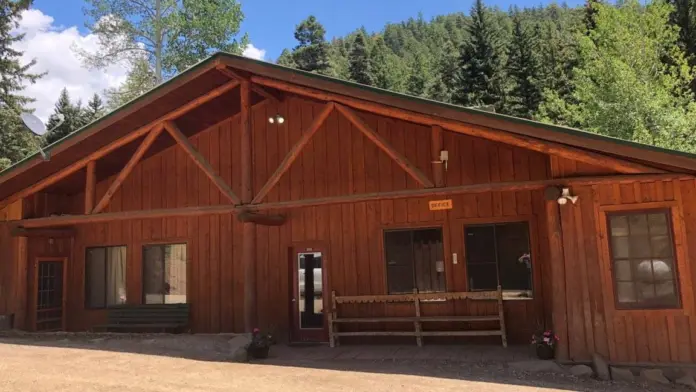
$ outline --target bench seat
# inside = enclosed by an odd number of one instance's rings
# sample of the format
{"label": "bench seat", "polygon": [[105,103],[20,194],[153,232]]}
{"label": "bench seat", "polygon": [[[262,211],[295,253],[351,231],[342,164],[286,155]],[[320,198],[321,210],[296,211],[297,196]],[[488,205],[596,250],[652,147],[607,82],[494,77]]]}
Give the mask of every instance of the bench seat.
{"label": "bench seat", "polygon": [[95,329],[112,330],[153,330],[153,329],[165,331],[171,330],[176,332],[186,329],[189,324],[189,317],[190,309],[188,304],[146,304],[144,305],[116,305],[107,309],[107,323],[95,327]]}

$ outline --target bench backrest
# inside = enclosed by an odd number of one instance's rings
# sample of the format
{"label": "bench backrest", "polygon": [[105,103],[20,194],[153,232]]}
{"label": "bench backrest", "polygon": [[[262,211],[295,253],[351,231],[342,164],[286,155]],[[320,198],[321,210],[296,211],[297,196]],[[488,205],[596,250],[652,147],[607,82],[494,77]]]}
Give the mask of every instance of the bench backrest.
{"label": "bench backrest", "polygon": [[108,318],[110,324],[166,324],[187,325],[189,320],[189,304],[148,304],[144,305],[117,305],[108,308]]}
{"label": "bench backrest", "polygon": [[502,301],[502,289],[500,288],[495,291],[452,292],[428,293],[396,294],[388,295],[372,295],[350,296],[335,296],[335,304],[341,304],[370,303],[387,303],[425,301],[437,301],[460,300],[468,299],[473,300],[498,300]]}

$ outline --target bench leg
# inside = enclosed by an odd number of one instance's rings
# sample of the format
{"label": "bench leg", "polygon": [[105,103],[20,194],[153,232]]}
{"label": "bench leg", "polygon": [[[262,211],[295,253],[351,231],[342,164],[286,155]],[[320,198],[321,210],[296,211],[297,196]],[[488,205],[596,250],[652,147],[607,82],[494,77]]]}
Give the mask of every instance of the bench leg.
{"label": "bench leg", "polygon": [[333,321],[332,315],[330,312],[328,316],[329,328],[329,343],[331,348],[334,348],[335,346],[334,326],[335,323]]}

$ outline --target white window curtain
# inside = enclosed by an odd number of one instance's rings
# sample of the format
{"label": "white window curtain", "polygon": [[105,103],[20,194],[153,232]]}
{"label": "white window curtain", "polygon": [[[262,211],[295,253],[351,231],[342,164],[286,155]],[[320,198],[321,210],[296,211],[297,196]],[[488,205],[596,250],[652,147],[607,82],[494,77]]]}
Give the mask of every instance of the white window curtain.
{"label": "white window curtain", "polygon": [[107,249],[108,270],[107,273],[107,305],[126,304],[126,289],[125,285],[126,277],[126,247],[112,247]]}

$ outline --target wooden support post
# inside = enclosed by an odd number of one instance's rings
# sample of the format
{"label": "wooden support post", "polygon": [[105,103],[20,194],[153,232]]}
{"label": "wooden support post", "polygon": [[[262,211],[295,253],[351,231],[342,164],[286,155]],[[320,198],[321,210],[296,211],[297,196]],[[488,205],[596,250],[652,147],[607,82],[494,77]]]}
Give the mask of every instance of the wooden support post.
{"label": "wooden support post", "polygon": [[[282,97],[271,92],[270,92],[263,87],[252,83],[250,86],[251,90],[263,97],[274,102],[278,103],[282,101]],[[249,78],[241,75],[235,71],[229,68],[223,64],[218,64],[217,69],[220,72],[232,79],[240,82],[245,81],[249,81]]]}
{"label": "wooden support post", "polygon": [[426,188],[433,188],[434,185],[427,176],[404,156],[393,148],[385,139],[373,130],[351,109],[340,104],[336,104],[336,108],[368,138],[387,154],[415,180]]}
{"label": "wooden support post", "polygon": [[443,140],[442,129],[440,126],[434,125],[432,127],[431,138],[432,136],[431,145],[432,169],[434,183],[436,187],[443,187],[445,183],[444,167],[445,163],[441,161],[440,155],[443,148]]}
{"label": "wooden support post", "polygon": [[123,182],[132,171],[146,152],[163,130],[163,126],[161,124],[154,127],[147,136],[115,179],[97,205],[93,209],[92,213],[99,213],[107,206],[113,196],[120,187]]}
{"label": "wooden support post", "polygon": [[96,191],[96,161],[89,161],[86,167],[85,197],[84,198],[84,214],[90,214],[94,208],[95,203]]}
{"label": "wooden support post", "polygon": [[550,263],[551,265],[551,273],[552,291],[550,294],[552,298],[552,315],[553,329],[560,339],[556,349],[556,355],[557,359],[562,360],[568,359],[568,334],[566,298],[565,269],[565,262],[563,244],[563,238],[559,206],[555,200],[546,201],[545,208],[548,234]]}
{"label": "wooden support post", "polygon": [[312,137],[322,125],[326,119],[334,109],[334,103],[327,103],[322,111],[314,120],[307,130],[303,133],[298,141],[291,149],[270,178],[254,198],[253,197],[252,203],[257,204],[265,197],[276,184],[300,154],[304,147],[308,144]]}
{"label": "wooden support post", "polygon": [[[244,273],[244,320],[245,332],[251,332],[256,326],[257,315],[256,298],[256,275],[255,250],[256,244],[256,228],[254,222],[244,222],[243,227],[242,254],[242,262]],[[251,99],[250,82],[242,81],[240,91],[241,115],[240,119],[241,129],[241,141],[240,145],[241,151],[241,199],[244,204],[250,203],[253,198],[253,170],[251,108]]]}
{"label": "wooden support post", "polygon": [[187,154],[194,162],[214,184],[221,192],[226,197],[235,205],[241,202],[239,197],[234,193],[229,185],[216,173],[211,165],[207,161],[190,143],[187,138],[172,121],[167,121],[163,124],[167,131],[185,151]]}

